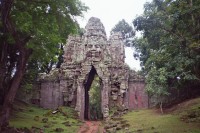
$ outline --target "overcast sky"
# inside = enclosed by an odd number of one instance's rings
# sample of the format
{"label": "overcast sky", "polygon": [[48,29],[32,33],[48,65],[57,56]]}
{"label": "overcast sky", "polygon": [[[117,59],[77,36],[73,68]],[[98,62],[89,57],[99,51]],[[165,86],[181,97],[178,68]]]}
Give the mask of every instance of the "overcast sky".
{"label": "overcast sky", "polygon": [[[124,19],[130,24],[132,24],[133,19],[137,17],[135,16],[141,15],[143,12],[143,6],[145,2],[152,1],[150,0],[80,0],[87,6],[91,9],[84,14],[84,18],[82,18],[78,20],[80,24],[81,27],[84,28],[86,24],[90,17],[95,17],[100,18],[105,28],[108,37],[111,30],[120,20]],[[140,70],[139,61],[136,61],[133,57],[133,50],[130,48],[126,48],[125,51],[126,57],[125,61],[131,68],[136,70]]]}

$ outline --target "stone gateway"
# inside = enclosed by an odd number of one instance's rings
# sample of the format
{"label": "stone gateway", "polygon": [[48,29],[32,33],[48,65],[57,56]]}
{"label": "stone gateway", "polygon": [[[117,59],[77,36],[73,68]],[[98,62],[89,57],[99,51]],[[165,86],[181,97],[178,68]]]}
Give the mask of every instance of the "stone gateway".
{"label": "stone gateway", "polygon": [[144,108],[148,107],[148,98],[144,91],[144,80],[141,76],[137,75],[135,71],[129,69],[129,67],[124,63],[125,57],[125,52],[121,34],[119,33],[115,33],[110,36],[109,41],[107,38],[104,27],[100,20],[100,19],[92,17],[86,26],[84,36],[79,36],[77,35],[68,37],[67,43],[64,49],[64,61],[60,68],[52,70],[49,74],[40,74],[39,82],[40,102],[40,107],[55,109],[60,106],[69,106],[74,107],[77,111],[81,119],[88,119],[90,114],[89,113],[89,96],[88,92],[91,86],[93,80],[96,74],[100,78],[101,100],[101,111],[105,119],[109,116],[109,109],[116,106],[125,108],[129,109]]}

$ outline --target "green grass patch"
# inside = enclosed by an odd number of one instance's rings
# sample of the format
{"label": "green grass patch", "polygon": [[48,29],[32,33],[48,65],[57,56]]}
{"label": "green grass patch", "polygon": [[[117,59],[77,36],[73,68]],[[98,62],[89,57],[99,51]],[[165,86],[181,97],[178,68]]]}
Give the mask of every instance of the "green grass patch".
{"label": "green grass patch", "polygon": [[[198,109],[200,112],[200,102],[191,102],[193,103],[188,103],[177,105],[180,107],[178,107],[174,110],[171,112],[166,113],[168,114],[163,114],[163,115],[157,112],[153,109],[143,110],[129,112],[129,113],[123,116],[124,119],[127,120],[130,125],[129,130],[129,131],[139,133],[200,133],[200,122],[187,122],[181,119],[181,118],[189,112],[193,110],[197,111]],[[194,101],[199,101],[200,99],[200,98],[196,100]]]}
{"label": "green grass patch", "polygon": [[71,108],[64,107],[60,107],[58,112],[54,114],[51,113],[54,111],[50,110],[44,109],[34,106],[25,105],[27,106],[23,106],[17,107],[17,111],[15,110],[10,120],[10,125],[11,127],[20,128],[27,128],[35,131],[36,133],[36,130],[40,130],[42,129],[45,133],[56,132],[56,130],[61,132],[68,133],[73,133],[77,132],[79,128],[82,124],[77,118],[76,120],[76,115],[73,109]]}

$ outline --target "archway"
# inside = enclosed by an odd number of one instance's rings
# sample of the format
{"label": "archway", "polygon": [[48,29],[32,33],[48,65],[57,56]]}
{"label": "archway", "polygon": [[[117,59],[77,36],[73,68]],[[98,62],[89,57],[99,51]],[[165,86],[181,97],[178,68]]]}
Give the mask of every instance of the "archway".
{"label": "archway", "polygon": [[94,66],[92,66],[90,71],[87,76],[84,83],[85,97],[85,101],[84,118],[86,120],[92,120],[103,119],[103,116],[101,110],[101,97],[102,81],[98,75],[96,70]]}

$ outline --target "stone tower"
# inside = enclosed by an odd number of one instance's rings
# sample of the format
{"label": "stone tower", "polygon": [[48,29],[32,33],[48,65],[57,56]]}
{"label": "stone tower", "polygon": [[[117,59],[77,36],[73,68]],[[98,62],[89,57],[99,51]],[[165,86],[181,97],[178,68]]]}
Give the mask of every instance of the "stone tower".
{"label": "stone tower", "polygon": [[[129,67],[124,63],[125,57],[124,45],[122,39],[121,33],[112,34],[108,41],[105,31],[104,27],[100,20],[100,19],[93,17],[89,19],[88,23],[85,28],[85,32],[83,36],[69,36],[66,45],[64,49],[64,61],[60,69],[55,69],[49,75],[41,74],[39,79],[40,83],[40,105],[45,108],[56,108],[63,105],[75,107],[81,119],[87,119],[89,114],[88,107],[89,109],[89,96],[88,92],[89,90],[95,75],[98,75],[100,79],[101,99],[101,111],[104,118],[107,118],[109,114],[109,108],[115,106],[127,108],[147,107],[147,96],[144,92],[144,82],[143,78],[139,76],[133,71],[129,70]],[[138,98],[139,98],[141,105],[135,103],[136,99],[138,103]]]}

